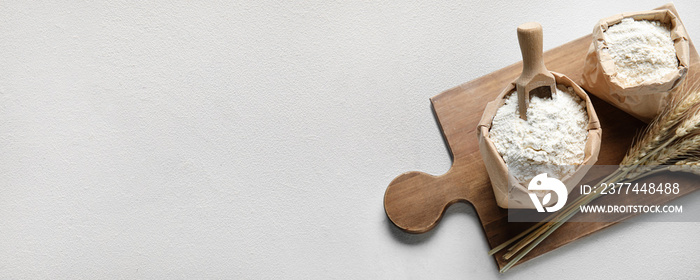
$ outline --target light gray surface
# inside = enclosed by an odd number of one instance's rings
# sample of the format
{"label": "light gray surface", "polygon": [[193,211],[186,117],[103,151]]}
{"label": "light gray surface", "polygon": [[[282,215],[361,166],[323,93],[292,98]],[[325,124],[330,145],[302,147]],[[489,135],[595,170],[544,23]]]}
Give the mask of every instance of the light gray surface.
{"label": "light gray surface", "polygon": [[[611,278],[694,278],[700,274],[698,223],[632,223],[619,225],[525,264],[504,275],[498,275],[473,209],[465,205],[454,205],[433,233],[408,236],[392,226],[382,210],[384,189],[395,176],[412,169],[440,175],[452,164],[427,99],[452,87],[520,60],[515,28],[521,23],[536,20],[544,26],[546,50],[589,33],[598,19],[620,12],[650,9],[664,3],[653,1],[609,1],[557,3],[494,1],[467,2],[439,1],[374,3],[353,1],[216,3],[134,4],[111,1],[102,4],[21,2],[0,4],[0,203],[0,278],[82,278],[381,279],[510,278],[514,279]],[[675,3],[692,37],[700,32],[700,10],[695,0]]]}

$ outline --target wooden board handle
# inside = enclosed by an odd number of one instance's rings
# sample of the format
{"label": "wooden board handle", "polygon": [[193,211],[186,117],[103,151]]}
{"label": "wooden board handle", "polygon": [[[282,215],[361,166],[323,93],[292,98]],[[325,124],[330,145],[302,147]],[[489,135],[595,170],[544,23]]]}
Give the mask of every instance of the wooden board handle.
{"label": "wooden board handle", "polygon": [[456,179],[457,176],[452,176],[450,172],[440,176],[434,176],[421,172],[413,171],[402,174],[394,179],[387,188],[384,198],[384,204],[386,213],[389,218],[396,226],[405,231],[411,233],[423,233],[429,231],[436,225],[443,215],[447,207],[456,202],[463,201],[467,201],[465,190],[465,186],[460,184],[464,183]]}

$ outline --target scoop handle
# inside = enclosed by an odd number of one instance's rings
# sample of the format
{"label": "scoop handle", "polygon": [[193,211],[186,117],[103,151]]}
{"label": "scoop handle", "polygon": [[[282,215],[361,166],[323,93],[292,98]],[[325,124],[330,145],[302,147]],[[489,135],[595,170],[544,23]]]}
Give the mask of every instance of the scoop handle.
{"label": "scoop handle", "polygon": [[523,70],[521,75],[531,77],[538,73],[548,73],[543,60],[543,33],[542,26],[538,23],[534,22],[530,22],[518,26],[517,31],[518,39],[523,61]]}

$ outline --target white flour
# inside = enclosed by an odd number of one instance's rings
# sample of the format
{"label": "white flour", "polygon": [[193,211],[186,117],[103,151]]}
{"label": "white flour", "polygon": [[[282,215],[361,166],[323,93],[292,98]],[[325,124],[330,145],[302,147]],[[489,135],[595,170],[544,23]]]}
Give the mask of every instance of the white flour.
{"label": "white flour", "polygon": [[499,108],[493,120],[490,132],[490,138],[507,165],[510,174],[526,185],[535,175],[547,172],[549,177],[561,178],[575,170],[576,166],[583,162],[585,144],[587,137],[588,116],[585,107],[585,102],[579,98],[569,87],[568,92],[557,89],[557,93],[552,95],[552,99],[533,96],[530,101],[527,113],[527,121],[520,119],[518,110],[517,94],[514,92],[507,97],[503,106]]}
{"label": "white flour", "polygon": [[661,78],[665,75],[674,71],[678,71],[679,64],[673,42],[670,36],[670,29],[663,25],[659,21],[635,20],[631,18],[624,18],[621,22],[610,27],[604,32],[604,38],[608,46],[608,52],[614,60],[618,79],[623,86],[632,86]]}

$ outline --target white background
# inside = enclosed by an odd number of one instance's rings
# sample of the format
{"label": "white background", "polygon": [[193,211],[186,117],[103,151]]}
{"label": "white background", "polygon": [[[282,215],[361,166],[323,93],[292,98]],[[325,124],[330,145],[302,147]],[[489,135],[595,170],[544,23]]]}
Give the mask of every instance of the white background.
{"label": "white background", "polygon": [[[0,4],[0,278],[138,278],[321,279],[570,278],[696,278],[700,273],[700,223],[625,223],[605,230],[499,275],[472,207],[464,204],[452,206],[438,227],[424,235],[409,235],[398,230],[387,220],[382,205],[385,188],[393,178],[410,169],[441,175],[452,163],[430,107],[430,96],[521,60],[515,30],[520,23],[537,20],[544,26],[546,50],[590,33],[597,20],[620,12],[651,9],[665,2],[637,1],[580,1],[549,3],[530,1],[427,1],[407,3],[403,1],[303,1],[208,3],[157,1],[153,3],[110,1],[103,3],[18,1]],[[695,0],[675,2],[692,38],[700,35],[700,7]],[[686,202],[699,199],[695,193]]]}

